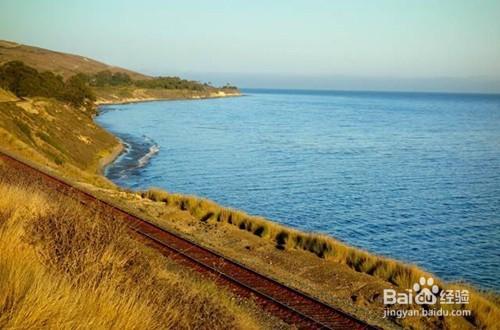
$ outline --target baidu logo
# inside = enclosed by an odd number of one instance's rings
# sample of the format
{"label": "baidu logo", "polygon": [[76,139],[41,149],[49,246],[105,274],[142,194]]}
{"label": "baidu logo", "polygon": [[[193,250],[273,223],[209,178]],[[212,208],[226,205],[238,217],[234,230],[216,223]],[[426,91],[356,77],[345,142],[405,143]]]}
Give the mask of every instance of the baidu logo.
{"label": "baidu logo", "polygon": [[439,295],[438,294],[440,290],[438,286],[434,283],[434,279],[431,277],[427,278],[421,277],[418,282],[413,284],[412,289],[408,289],[407,292],[399,293],[393,289],[384,289],[384,304],[389,305],[396,304],[404,304],[431,305],[435,304],[438,300]]}
{"label": "baidu logo", "polygon": [[432,305],[437,302],[437,295],[439,291],[439,286],[435,285],[432,277],[426,279],[425,277],[421,277],[418,283],[414,283],[413,288],[414,292],[418,292],[415,297],[415,303],[419,305],[427,304]]}
{"label": "baidu logo", "polygon": [[[386,306],[384,309],[384,318],[390,317],[401,318],[409,316],[466,316],[471,316],[471,310],[460,308],[451,310],[442,308],[443,305],[450,304],[463,305],[469,303],[469,292],[465,289],[440,289],[432,277],[427,278],[422,276],[412,287],[404,292],[398,292],[393,289],[384,289],[383,294],[383,301]],[[429,308],[406,308],[394,309],[390,307],[395,304],[404,305],[409,305],[426,306]]]}

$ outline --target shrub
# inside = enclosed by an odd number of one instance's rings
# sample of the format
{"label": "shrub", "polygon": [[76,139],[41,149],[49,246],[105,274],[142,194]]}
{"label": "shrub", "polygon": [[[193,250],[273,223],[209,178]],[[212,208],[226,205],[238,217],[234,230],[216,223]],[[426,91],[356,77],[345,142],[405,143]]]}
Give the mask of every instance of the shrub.
{"label": "shrub", "polygon": [[51,72],[39,72],[35,69],[26,65],[20,61],[11,61],[0,66],[0,87],[4,88],[11,91],[20,98],[37,96],[46,97],[51,97],[68,102],[76,106],[82,106],[88,101],[93,101],[95,98],[87,83],[88,77],[82,74],[78,74],[70,78],[64,82],[62,77],[56,75]]}
{"label": "shrub", "polygon": [[88,80],[92,86],[100,87],[109,86],[119,86],[130,85],[132,82],[132,80],[128,74],[120,72],[113,73],[108,70],[104,70],[88,78]]}
{"label": "shrub", "polygon": [[[432,276],[415,266],[372,254],[357,248],[352,247],[325,235],[301,232],[272,222],[263,218],[249,215],[241,211],[222,207],[211,201],[195,197],[169,193],[156,189],[142,192],[143,197],[168,204],[170,206],[176,206],[187,211],[195,218],[201,221],[207,221],[211,219],[218,222],[230,224],[242,230],[248,231],[256,235],[273,241],[276,247],[281,250],[294,249],[303,250],[312,253],[321,258],[329,259],[346,265],[355,271],[365,273],[391,283],[400,288],[405,289],[410,288],[421,276],[430,277]],[[471,303],[468,307],[473,311],[471,322],[480,328],[488,328],[498,323],[498,307],[471,289]],[[438,280],[437,284],[443,289],[450,286]],[[447,322],[453,322],[453,318],[447,318]]]}
{"label": "shrub", "polygon": [[41,80],[41,78],[35,69],[25,65],[20,61],[12,61],[5,64],[0,67],[0,84],[2,87],[11,91],[18,97],[23,97],[31,95],[36,92],[39,87]]}
{"label": "shrub", "polygon": [[206,86],[198,82],[182,79],[178,77],[156,77],[156,78],[145,80],[138,80],[133,83],[138,87],[144,88],[173,89],[179,89],[201,91],[207,88]]}
{"label": "shrub", "polygon": [[82,74],[78,74],[68,79],[64,90],[61,97],[62,99],[71,103],[76,106],[80,106],[85,104],[87,100],[90,101],[94,101],[95,97],[86,83],[86,77]]}

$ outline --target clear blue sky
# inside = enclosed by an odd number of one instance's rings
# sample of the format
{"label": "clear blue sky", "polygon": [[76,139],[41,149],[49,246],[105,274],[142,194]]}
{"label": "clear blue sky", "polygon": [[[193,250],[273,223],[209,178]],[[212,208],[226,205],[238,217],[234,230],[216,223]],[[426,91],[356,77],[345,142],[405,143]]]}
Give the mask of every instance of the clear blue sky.
{"label": "clear blue sky", "polygon": [[354,89],[382,89],[472,91],[500,91],[500,0],[458,0],[343,1],[323,0],[296,1],[290,0],[173,1],[147,0],[135,1],[71,0],[0,0],[0,38],[57,50],[85,55],[105,62],[156,75],[177,75],[220,84],[228,80],[241,86]]}

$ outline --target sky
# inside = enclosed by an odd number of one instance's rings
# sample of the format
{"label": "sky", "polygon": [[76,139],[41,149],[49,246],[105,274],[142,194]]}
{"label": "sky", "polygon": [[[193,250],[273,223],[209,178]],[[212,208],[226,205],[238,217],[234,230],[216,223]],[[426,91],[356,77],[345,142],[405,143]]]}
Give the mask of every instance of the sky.
{"label": "sky", "polygon": [[131,1],[73,0],[0,0],[0,38],[21,43],[87,56],[107,63],[154,75],[179,75],[186,78],[219,84],[228,82],[244,87],[380,90],[500,92],[500,0],[409,0],[347,1],[321,0],[238,0],[184,1],[152,0]]}

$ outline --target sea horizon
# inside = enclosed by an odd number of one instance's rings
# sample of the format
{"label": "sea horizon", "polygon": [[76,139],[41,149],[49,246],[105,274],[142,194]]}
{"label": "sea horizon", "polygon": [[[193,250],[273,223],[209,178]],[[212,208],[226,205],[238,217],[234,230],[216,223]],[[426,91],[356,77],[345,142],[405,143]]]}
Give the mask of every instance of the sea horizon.
{"label": "sea horizon", "polygon": [[272,87],[241,87],[240,89],[243,93],[259,91],[282,92],[292,91],[298,93],[304,92],[305,93],[313,93],[317,92],[322,93],[335,93],[342,94],[340,93],[363,94],[392,94],[404,94],[443,95],[459,95],[482,96],[491,96],[496,97],[500,96],[500,92],[491,92],[469,91],[422,91],[400,90],[386,90],[352,89],[340,89],[318,88],[294,88]]}

